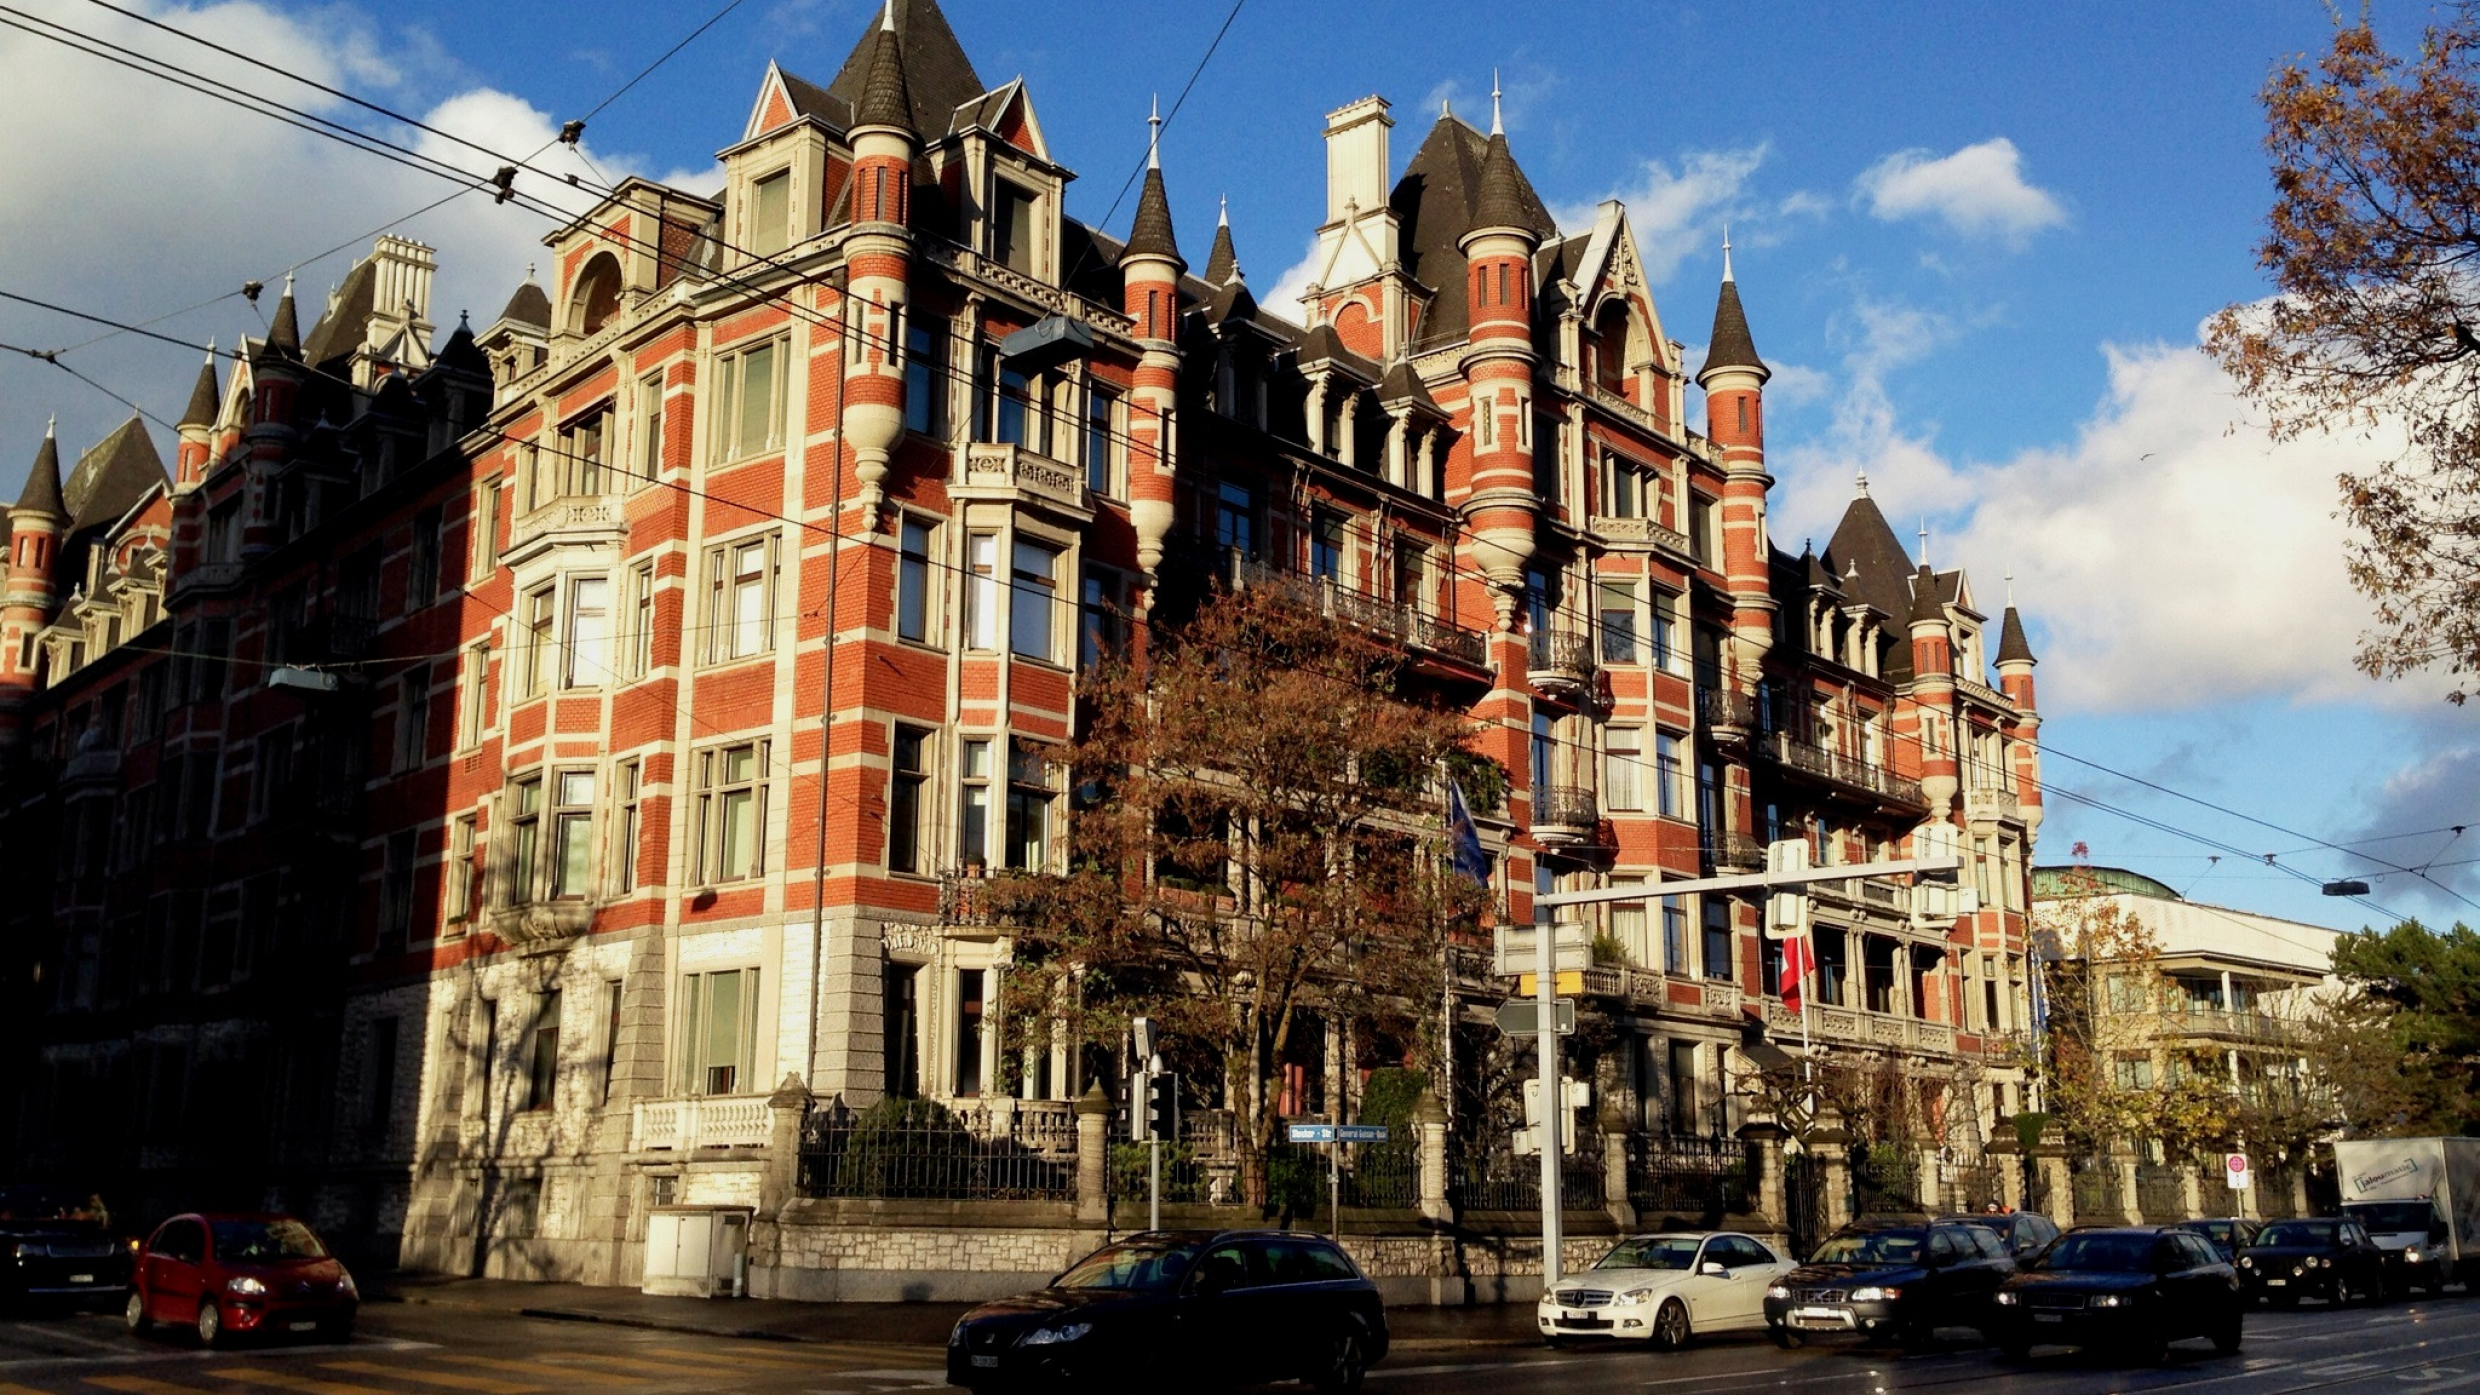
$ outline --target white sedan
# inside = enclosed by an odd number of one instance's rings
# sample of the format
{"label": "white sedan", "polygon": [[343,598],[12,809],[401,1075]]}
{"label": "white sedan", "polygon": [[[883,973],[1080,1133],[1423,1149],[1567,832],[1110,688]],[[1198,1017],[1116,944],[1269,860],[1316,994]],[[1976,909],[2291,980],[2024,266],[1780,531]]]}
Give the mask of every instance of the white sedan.
{"label": "white sedan", "polygon": [[1536,1314],[1540,1332],[1553,1343],[1573,1338],[1643,1339],[1662,1349],[1677,1349],[1699,1333],[1764,1330],[1763,1298],[1767,1287],[1796,1266],[1752,1236],[1727,1232],[1672,1232],[1631,1237],[1618,1243],[1590,1270],[1564,1278],[1540,1300]]}

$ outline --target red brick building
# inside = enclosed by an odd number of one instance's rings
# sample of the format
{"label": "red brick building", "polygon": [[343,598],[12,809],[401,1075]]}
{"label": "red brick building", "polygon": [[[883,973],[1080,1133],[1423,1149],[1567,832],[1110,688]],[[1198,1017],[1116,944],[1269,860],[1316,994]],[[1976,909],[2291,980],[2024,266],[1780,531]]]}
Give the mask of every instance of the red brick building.
{"label": "red brick building", "polygon": [[[1063,167],[1021,82],[988,89],[932,0],[897,0],[823,88],[770,66],[713,194],[630,180],[548,242],[550,270],[488,327],[431,343],[428,248],[385,237],[302,332],[289,287],[268,334],[202,374],[167,475],[135,421],[61,481],[50,440],[11,522],[0,644],[5,857],[43,883],[0,909],[21,955],[19,1156],[31,1166],[108,1176],[150,1206],[209,1191],[285,1204],[402,1247],[406,1261],[630,1281],[650,1205],[756,1202],[767,1166],[765,1097],[783,1084],[861,1105],[890,1092],[1059,1112],[1105,1068],[1077,1052],[1007,1053],[991,1014],[1005,938],[952,912],[950,880],[980,867],[1050,867],[1061,857],[1067,794],[1044,751],[1071,733],[1080,668],[1213,589],[1306,574],[1346,620],[1394,635],[1473,715],[1510,788],[1481,812],[1508,916],[1526,920],[1536,892],[1756,868],[1767,839],[1804,836],[1821,862],[1903,855],[1929,820],[1957,825],[1981,909],[1932,923],[1890,882],[1819,888],[1817,1041],[1906,1060],[1956,1147],[2020,1107],[2027,869],[2040,811],[2032,658],[2011,605],[1995,638],[1967,578],[1912,559],[1863,489],[1823,554],[1791,556],[1768,535],[1762,363],[1726,259],[1705,362],[1693,369],[1660,318],[1622,205],[1560,229],[1501,134],[1442,113],[1399,172],[1382,98],[1330,113],[1319,274],[1302,306],[1259,306],[1224,226],[1192,272],[1155,167],[1124,239],[1065,216]],[[1753,903],[1715,895],[1598,913],[1627,958],[1587,984],[1621,1043],[1596,1066],[1604,1098],[1642,1131],[1717,1135],[1740,1122],[1730,1078],[1751,1023],[1797,1035]],[[1333,1032],[1294,1063],[1302,1108],[1356,1085]],[[1475,1023],[1505,984],[1467,983]]]}

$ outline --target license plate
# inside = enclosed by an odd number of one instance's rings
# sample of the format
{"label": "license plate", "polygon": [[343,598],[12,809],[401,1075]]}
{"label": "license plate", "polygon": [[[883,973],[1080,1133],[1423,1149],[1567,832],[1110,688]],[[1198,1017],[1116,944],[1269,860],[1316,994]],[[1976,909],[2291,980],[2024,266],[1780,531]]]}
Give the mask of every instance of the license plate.
{"label": "license plate", "polygon": [[1829,1308],[1811,1307],[1804,1307],[1795,1310],[1793,1316],[1798,1319],[1809,1320],[1839,1321],[1843,1315],[1839,1310]]}
{"label": "license plate", "polygon": [[1560,1320],[1571,1323],[1592,1321],[1594,1315],[1589,1312],[1562,1311]]}
{"label": "license plate", "polygon": [[2038,1323],[2060,1324],[2065,1320],[2062,1314],[2036,1313],[2033,1319]]}
{"label": "license plate", "polygon": [[977,1354],[970,1357],[971,1365],[976,1368],[996,1368],[999,1364],[999,1357],[995,1355],[983,1355]]}
{"label": "license plate", "polygon": [[73,1284],[91,1284],[95,1282],[95,1276],[90,1273],[87,1274],[72,1274],[68,1276],[68,1281]]}
{"label": "license plate", "polygon": [[295,1332],[303,1332],[314,1331],[318,1325],[315,1320],[292,1321],[288,1325],[289,1330]]}
{"label": "license plate", "polygon": [[2268,1279],[2264,1281],[2267,1287],[2281,1287],[2286,1286],[2288,1281],[2284,1279]]}

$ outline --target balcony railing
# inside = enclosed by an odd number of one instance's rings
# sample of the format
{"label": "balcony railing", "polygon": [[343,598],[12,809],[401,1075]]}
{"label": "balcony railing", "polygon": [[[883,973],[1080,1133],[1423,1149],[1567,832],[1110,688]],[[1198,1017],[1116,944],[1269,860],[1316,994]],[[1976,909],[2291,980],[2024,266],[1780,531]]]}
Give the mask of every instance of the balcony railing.
{"label": "balcony railing", "polygon": [[[1868,1046],[1951,1053],[1956,1050],[1955,1030],[1951,1025],[1886,1014],[1816,1004],[1810,1009],[1806,1029],[1812,1040],[1843,1045]],[[1777,1040],[1797,1041],[1803,1029],[1801,1015],[1770,999],[1763,1006],[1769,1033]]]}
{"label": "balcony railing", "polygon": [[1705,849],[1715,868],[1727,870],[1757,869],[1765,866],[1767,858],[1766,845],[1761,841],[1734,833],[1721,833],[1709,836],[1705,844]]}
{"label": "balcony railing", "polygon": [[1720,734],[1744,734],[1754,729],[1757,723],[1757,705],[1753,696],[1722,689],[1704,688],[1697,692],[1698,717],[1700,724]]}
{"label": "balcony railing", "polygon": [[1084,514],[1090,508],[1083,474],[1069,466],[1016,445],[997,443],[968,443],[963,449],[962,485],[967,489],[1010,490],[1032,502],[1046,503]]}
{"label": "balcony railing", "polygon": [[1589,635],[1543,629],[1530,635],[1528,679],[1536,688],[1573,694],[1589,691],[1597,671],[1595,645]]}
{"label": "balcony railing", "polygon": [[1866,760],[1822,748],[1782,732],[1762,733],[1757,739],[1758,752],[1783,767],[1882,800],[1914,807],[1926,807],[1919,782],[1896,774]]}
{"label": "balcony railing", "polygon": [[631,1107],[631,1151],[684,1151],[720,1147],[763,1147],[769,1142],[770,1114],[766,1096],[711,1096],[669,1100],[641,1101]]}
{"label": "balcony railing", "polygon": [[555,499],[516,518],[511,526],[511,537],[506,551],[512,553],[537,541],[589,541],[626,529],[625,509],[618,500],[594,495]]}
{"label": "balcony railing", "polygon": [[1321,612],[1343,623],[1390,640],[1476,668],[1488,667],[1487,636],[1403,603],[1350,590],[1332,578],[1310,576],[1235,552],[1225,553],[1221,574],[1225,582],[1236,590],[1297,588],[1305,595],[1313,596]]}
{"label": "balcony railing", "polygon": [[1686,536],[1650,518],[1597,516],[1590,519],[1590,529],[1613,547],[1649,546],[1682,558],[1691,556],[1691,544]]}
{"label": "balcony railing", "polygon": [[2207,1008],[2166,1010],[2160,1014],[2159,1034],[2168,1037],[2206,1037],[2261,1045],[2284,1045],[2296,1041],[2298,1034],[2295,1027],[2284,1020],[2260,1013]]}
{"label": "balcony railing", "polygon": [[1965,789],[1963,802],[1967,821],[1978,823],[2021,820],[2021,808],[2018,796],[2014,791],[1995,786],[1984,786]]}
{"label": "balcony railing", "polygon": [[1596,836],[1598,828],[1598,803],[1594,789],[1579,786],[1549,785],[1535,791],[1532,831],[1537,841],[1560,846],[1573,846],[1589,842]]}

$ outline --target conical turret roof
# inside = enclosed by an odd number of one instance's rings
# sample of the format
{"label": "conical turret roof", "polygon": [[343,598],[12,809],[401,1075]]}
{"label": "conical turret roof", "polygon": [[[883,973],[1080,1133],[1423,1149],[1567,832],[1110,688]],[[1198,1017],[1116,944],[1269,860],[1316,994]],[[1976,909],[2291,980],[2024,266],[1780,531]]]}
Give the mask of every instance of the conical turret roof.
{"label": "conical turret roof", "polygon": [[1913,580],[1910,613],[1910,619],[1914,624],[1926,622],[1944,623],[1947,618],[1936,573],[1925,563],[1918,568]]}
{"label": "conical turret roof", "polygon": [[219,412],[220,394],[213,351],[211,347],[202,365],[187,406],[177,425],[181,427],[204,427],[213,425]]}
{"label": "conical turret roof", "polygon": [[1159,167],[1148,168],[1128,241],[1122,255],[1122,261],[1139,256],[1157,256],[1180,260],[1166,190]]}
{"label": "conical turret roof", "polygon": [[1523,182],[1503,132],[1494,132],[1489,139],[1482,158],[1473,219],[1474,229],[1513,228],[1531,232],[1531,223],[1523,203]]}
{"label": "conical turret roof", "polygon": [[552,321],[552,307],[547,294],[535,279],[530,268],[528,277],[513,293],[499,317],[505,321],[547,330]]}
{"label": "conical turret roof", "polygon": [[887,8],[883,21],[869,41],[871,49],[862,92],[855,109],[853,123],[856,128],[879,126],[912,129],[911,101],[895,21],[893,4]]}
{"label": "conical turret roof", "polygon": [[298,361],[301,356],[301,338],[298,315],[290,277],[280,299],[264,342],[264,348],[270,356]]}
{"label": "conical turret roof", "polygon": [[47,426],[47,431],[13,512],[23,511],[52,519],[56,522],[65,522],[69,516],[62,495],[61,473],[55,428]]}
{"label": "conical turret roof", "polygon": [[2001,664],[2012,662],[2037,663],[2029,645],[2017,607],[2010,604],[2003,613],[2000,642],[1996,661]]}
{"label": "conical turret roof", "polygon": [[1219,287],[1228,285],[1239,272],[1236,250],[1230,228],[1226,210],[1219,220],[1216,234],[1211,247],[1203,278],[1210,286]]}
{"label": "conical turret roof", "polygon": [[921,136],[934,139],[949,134],[960,106],[988,92],[935,0],[892,0],[884,16],[854,47],[826,94],[855,114],[853,124],[870,124],[860,114],[875,87],[881,40],[890,19],[900,46],[896,52],[903,77],[899,91],[907,115],[896,122]]}
{"label": "conical turret roof", "polygon": [[1762,380],[1770,376],[1770,371],[1758,355],[1738,291],[1730,270],[1726,243],[1724,276],[1720,288],[1706,362],[1697,375],[1700,383],[1708,376],[1724,369],[1752,369]]}

